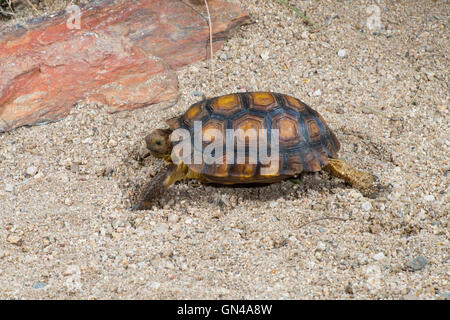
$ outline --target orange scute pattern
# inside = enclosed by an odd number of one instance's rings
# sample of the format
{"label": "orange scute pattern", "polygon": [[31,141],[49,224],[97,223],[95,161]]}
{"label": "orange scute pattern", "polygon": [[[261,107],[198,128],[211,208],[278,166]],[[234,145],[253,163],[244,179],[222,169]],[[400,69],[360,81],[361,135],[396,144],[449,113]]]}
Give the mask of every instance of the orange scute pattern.
{"label": "orange scute pattern", "polygon": [[211,106],[214,111],[220,114],[229,115],[241,108],[240,102],[238,96],[239,95],[228,95],[220,97],[214,99]]}

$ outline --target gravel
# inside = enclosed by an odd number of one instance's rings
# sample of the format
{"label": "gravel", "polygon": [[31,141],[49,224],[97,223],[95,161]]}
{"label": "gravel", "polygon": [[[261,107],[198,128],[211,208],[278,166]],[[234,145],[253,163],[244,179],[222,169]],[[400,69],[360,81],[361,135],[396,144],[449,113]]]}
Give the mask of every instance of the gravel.
{"label": "gravel", "polygon": [[[444,299],[449,290],[448,264],[450,231],[449,224],[450,200],[448,190],[449,153],[448,22],[449,4],[444,1],[380,1],[382,28],[372,30],[367,27],[367,3],[360,1],[342,2],[291,1],[319,28],[305,25],[300,17],[276,1],[237,1],[247,8],[255,23],[242,27],[215,55],[214,77],[209,73],[210,61],[199,62],[178,72],[180,99],[175,106],[162,105],[113,114],[103,105],[77,105],[63,121],[40,126],[20,128],[0,135],[0,286],[2,299],[143,299],[396,299]],[[362,170],[373,172],[387,189],[375,198],[368,198],[325,172],[304,175],[299,185],[289,181],[255,188],[233,188],[206,186],[195,181],[181,182],[171,187],[157,205],[145,212],[130,211],[139,190],[165,164],[145,153],[143,138],[153,129],[165,126],[164,120],[182,113],[204,93],[208,97],[245,90],[269,90],[297,96],[321,113],[341,141],[340,156]],[[36,290],[33,285],[45,281],[45,288]],[[34,177],[27,172],[30,167],[37,168]],[[419,256],[426,257],[426,268]]]}
{"label": "gravel", "polygon": [[385,255],[381,252],[378,253],[372,256],[374,260],[379,261],[383,260],[385,259]]}
{"label": "gravel", "polygon": [[174,214],[170,214],[172,215],[169,215],[168,220],[169,223],[176,224],[179,220],[180,219],[178,215]]}
{"label": "gravel", "polygon": [[32,167],[28,167],[26,171],[26,174],[30,176],[32,176],[36,175],[36,174],[38,170],[35,166],[30,166]]}
{"label": "gravel", "polygon": [[32,289],[40,289],[45,288],[46,284],[46,283],[41,282],[38,282],[34,283],[32,287],[34,288]]}
{"label": "gravel", "polygon": [[427,263],[427,259],[425,257],[421,256],[418,256],[413,259],[407,262],[406,265],[411,271],[418,271],[423,269]]}

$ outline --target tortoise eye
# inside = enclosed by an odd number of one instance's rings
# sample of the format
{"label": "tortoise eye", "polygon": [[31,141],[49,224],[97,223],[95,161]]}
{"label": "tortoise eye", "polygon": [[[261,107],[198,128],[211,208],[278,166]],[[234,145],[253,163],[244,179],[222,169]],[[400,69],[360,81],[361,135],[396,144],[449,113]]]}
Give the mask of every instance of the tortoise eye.
{"label": "tortoise eye", "polygon": [[162,144],[161,140],[157,140],[155,141],[156,145],[161,146]]}

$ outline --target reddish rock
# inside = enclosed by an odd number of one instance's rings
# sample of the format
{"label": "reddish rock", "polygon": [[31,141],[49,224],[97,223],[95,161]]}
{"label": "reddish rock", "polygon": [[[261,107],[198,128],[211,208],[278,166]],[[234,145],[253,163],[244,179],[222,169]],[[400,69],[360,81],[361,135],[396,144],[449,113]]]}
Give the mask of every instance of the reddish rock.
{"label": "reddish rock", "polygon": [[[25,27],[0,28],[0,133],[21,126],[60,119],[68,114],[75,102],[86,101],[109,104],[112,112],[132,109],[164,101],[176,99],[178,82],[174,70],[208,56],[209,30],[204,6],[197,1],[164,0],[107,1],[82,8],[80,29],[70,29],[65,25],[69,15],[64,13],[52,18],[36,19]],[[232,30],[248,21],[247,14],[234,5],[225,2],[208,0],[213,27],[213,48],[217,51]]]}

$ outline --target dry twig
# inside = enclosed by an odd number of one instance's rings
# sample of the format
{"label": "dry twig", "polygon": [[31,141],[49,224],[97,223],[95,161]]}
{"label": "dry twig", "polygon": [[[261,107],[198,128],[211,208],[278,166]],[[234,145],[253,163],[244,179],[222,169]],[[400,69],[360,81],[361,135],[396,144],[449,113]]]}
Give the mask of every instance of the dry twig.
{"label": "dry twig", "polygon": [[16,16],[16,14],[12,12],[4,11],[0,6],[0,13],[4,15],[7,15]]}
{"label": "dry twig", "polygon": [[40,15],[42,15],[42,13],[32,4],[30,0],[24,0]]}
{"label": "dry twig", "polygon": [[214,73],[214,62],[213,49],[212,34],[213,36],[212,29],[212,24],[209,9],[207,0],[204,0],[208,16],[209,31],[210,45],[210,72],[212,79],[213,82],[215,82]]}
{"label": "dry twig", "polygon": [[304,23],[306,24],[314,27],[317,28],[317,26],[307,18],[305,14],[303,13],[298,9],[294,7],[289,5],[285,0],[277,0],[277,1],[291,10],[303,19]]}

